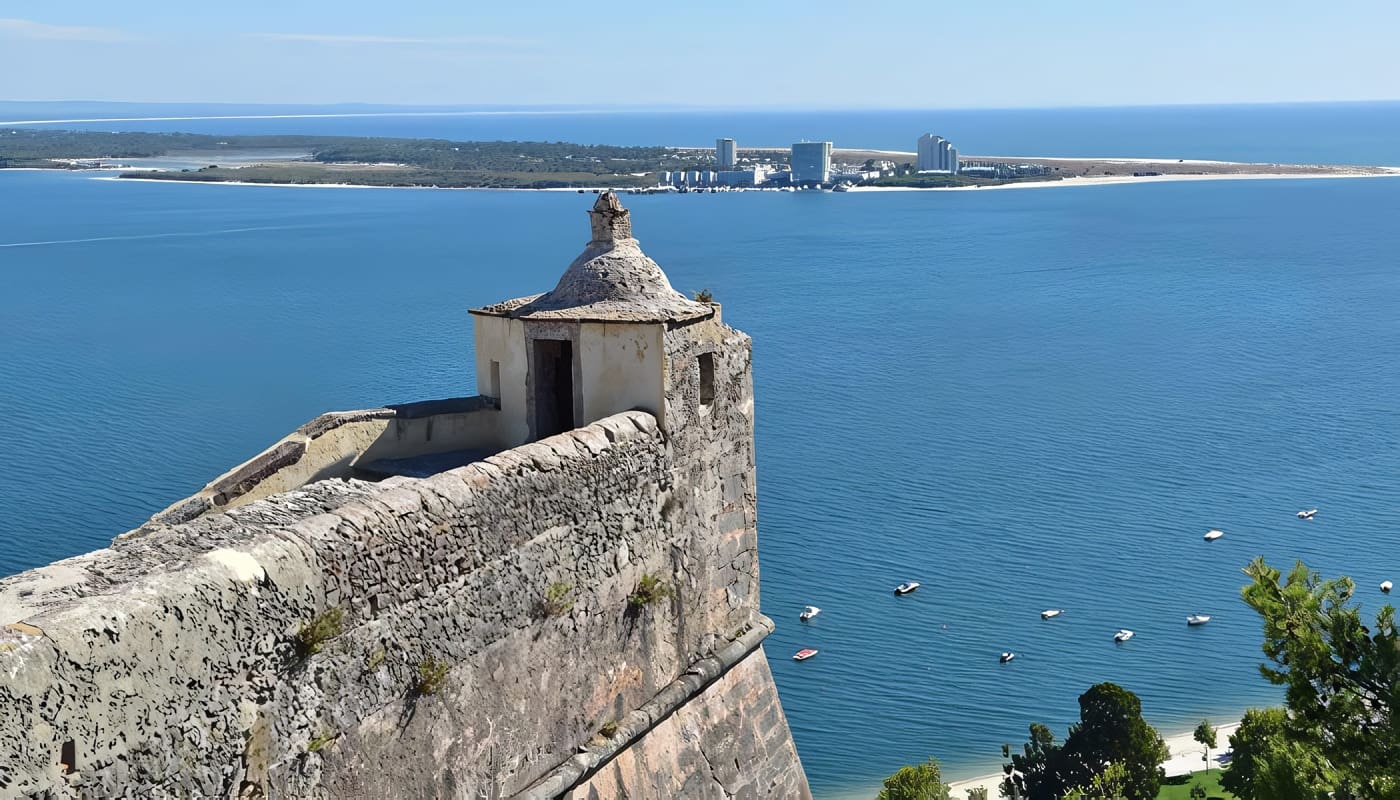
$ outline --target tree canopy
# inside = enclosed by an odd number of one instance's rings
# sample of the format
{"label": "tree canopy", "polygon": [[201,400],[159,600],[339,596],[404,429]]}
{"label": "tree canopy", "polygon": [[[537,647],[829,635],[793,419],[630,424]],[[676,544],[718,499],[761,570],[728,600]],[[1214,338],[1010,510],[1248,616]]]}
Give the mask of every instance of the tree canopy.
{"label": "tree canopy", "polygon": [[1204,759],[1209,761],[1209,751],[1217,746],[1217,731],[1211,724],[1208,719],[1203,719],[1194,730],[1193,735],[1194,740],[1203,745],[1206,749]]}
{"label": "tree canopy", "polygon": [[1286,578],[1259,558],[1243,570],[1253,580],[1241,590],[1245,601],[1259,613],[1264,623],[1264,653],[1272,664],[1261,665],[1261,672],[1271,682],[1285,687],[1286,713],[1257,719],[1245,741],[1264,742],[1255,748],[1261,754],[1258,768],[1285,762],[1327,765],[1336,774],[1336,797],[1400,798],[1400,732],[1394,712],[1400,703],[1400,641],[1395,626],[1395,609],[1388,604],[1380,607],[1373,625],[1366,625],[1354,601],[1355,585],[1347,576],[1326,581],[1299,561]]}
{"label": "tree canopy", "polygon": [[0,159],[17,164],[41,165],[48,159],[89,158],[132,158],[196,152],[216,163],[222,153],[241,154],[303,152],[312,160],[327,164],[358,163],[402,165],[439,172],[576,174],[613,175],[670,170],[714,169],[713,151],[706,149],[680,149],[671,147],[591,145],[560,142],[470,141],[368,137],[287,135],[214,135],[182,133],[115,132],[0,128]]}
{"label": "tree canopy", "polygon": [[1228,739],[1232,752],[1229,768],[1221,774],[1221,786],[1243,800],[1325,800],[1335,785],[1335,778],[1329,766],[1310,748],[1288,740],[1286,733],[1288,723],[1287,712],[1279,707],[1261,710],[1253,709],[1247,711],[1239,727]]}
{"label": "tree canopy", "polygon": [[1064,744],[1056,745],[1048,728],[1038,724],[1031,725],[1031,737],[1022,754],[1012,755],[1003,791],[1010,795],[1013,787],[1029,800],[1059,800],[1067,793],[1101,791],[1111,787],[1128,800],[1155,800],[1163,775],[1161,764],[1169,755],[1160,735],[1142,718],[1140,700],[1134,693],[1113,683],[1099,683],[1080,696],[1080,721],[1072,725]]}
{"label": "tree canopy", "polygon": [[1129,777],[1126,769],[1122,764],[1114,762],[1108,765],[1104,770],[1094,777],[1087,786],[1077,786],[1066,790],[1063,796],[1064,800],[1086,800],[1104,798],[1111,800],[1125,796]]}
{"label": "tree canopy", "polygon": [[942,781],[940,768],[936,758],[930,757],[926,763],[903,767],[885,779],[877,800],[950,800],[949,787]]}

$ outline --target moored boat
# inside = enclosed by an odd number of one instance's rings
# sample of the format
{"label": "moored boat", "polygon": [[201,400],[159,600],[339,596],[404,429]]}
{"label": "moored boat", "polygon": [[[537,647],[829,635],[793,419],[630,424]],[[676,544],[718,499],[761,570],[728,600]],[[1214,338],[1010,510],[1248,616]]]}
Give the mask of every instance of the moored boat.
{"label": "moored boat", "polygon": [[1042,620],[1055,618],[1064,613],[1064,609],[1049,609],[1041,611],[1041,616]]}
{"label": "moored boat", "polygon": [[1204,537],[1204,541],[1213,541],[1220,538],[1224,535],[1222,531],[1214,529],[1207,531]]}
{"label": "moored boat", "polygon": [[1391,580],[1386,580],[1380,584],[1380,588],[1383,593],[1390,593],[1393,587]]}
{"label": "moored boat", "polygon": [[1135,635],[1133,631],[1128,629],[1121,629],[1114,634],[1114,641],[1117,643],[1125,642],[1130,639]]}
{"label": "moored boat", "polygon": [[807,621],[821,613],[821,609],[815,606],[807,605],[799,615],[800,620]]}
{"label": "moored boat", "polygon": [[1301,510],[1297,512],[1296,516],[1301,519],[1312,519],[1318,513],[1318,509],[1314,508],[1309,510]]}
{"label": "moored boat", "polygon": [[1188,626],[1193,626],[1202,625],[1210,621],[1211,619],[1210,615],[1196,614],[1187,616],[1187,622]]}
{"label": "moored boat", "polygon": [[999,663],[1007,663],[1015,658],[1015,653],[1011,652],[1002,652],[999,658]]}
{"label": "moored boat", "polygon": [[803,661],[809,659],[819,653],[818,649],[805,648],[798,651],[793,657],[794,660],[799,661]]}
{"label": "moored boat", "polygon": [[895,588],[894,593],[897,595],[909,594],[919,588],[920,583],[916,581],[909,581],[900,584]]}

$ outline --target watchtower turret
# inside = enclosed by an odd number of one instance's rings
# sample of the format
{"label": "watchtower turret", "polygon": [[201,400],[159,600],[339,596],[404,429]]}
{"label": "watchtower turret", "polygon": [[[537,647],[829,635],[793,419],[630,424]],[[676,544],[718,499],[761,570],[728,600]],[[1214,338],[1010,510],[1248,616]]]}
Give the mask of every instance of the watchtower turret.
{"label": "watchtower turret", "polygon": [[[727,330],[720,322],[720,305],[693,301],[674,289],[659,265],[645,254],[632,234],[631,215],[613,192],[604,192],[589,212],[592,238],[550,292],[473,309],[479,394],[496,400],[501,415],[496,429],[507,447],[579,427],[623,410],[642,409],[652,413],[666,429],[682,422],[674,416],[680,409],[714,402],[714,353]],[[695,397],[690,402],[679,394],[693,384]]]}

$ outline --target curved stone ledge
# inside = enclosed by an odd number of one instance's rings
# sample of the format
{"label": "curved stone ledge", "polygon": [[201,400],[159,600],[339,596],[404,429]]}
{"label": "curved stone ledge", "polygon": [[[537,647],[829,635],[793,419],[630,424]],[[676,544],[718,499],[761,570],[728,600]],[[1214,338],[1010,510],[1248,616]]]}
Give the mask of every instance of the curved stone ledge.
{"label": "curved stone ledge", "polygon": [[747,656],[757,650],[775,627],[771,619],[761,614],[755,614],[752,624],[715,653],[694,663],[674,681],[655,695],[652,700],[632,712],[619,724],[615,734],[601,743],[586,745],[575,755],[527,790],[516,795],[521,800],[551,800],[563,794],[594,773],[707,688]]}
{"label": "curved stone ledge", "polygon": [[316,417],[270,447],[212,481],[195,494],[179,501],[153,516],[143,529],[181,524],[214,512],[232,508],[282,492],[290,491],[319,480],[353,476],[357,465],[380,459],[393,459],[464,450],[496,450],[503,446],[495,428],[496,405],[493,399],[476,396],[390,405],[382,408],[331,412]]}

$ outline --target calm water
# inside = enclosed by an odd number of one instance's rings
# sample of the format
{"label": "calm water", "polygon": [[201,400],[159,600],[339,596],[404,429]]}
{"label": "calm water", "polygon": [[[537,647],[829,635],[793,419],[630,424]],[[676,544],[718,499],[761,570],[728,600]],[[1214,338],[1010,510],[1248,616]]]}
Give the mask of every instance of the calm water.
{"label": "calm water", "polygon": [[[1259,623],[1238,598],[1242,566],[1255,554],[1355,575],[1370,606],[1379,580],[1400,577],[1400,376],[1399,179],[1230,182],[950,193],[747,194],[628,198],[640,240],[682,290],[711,288],[730,322],[755,337],[764,608],[780,625],[767,647],[802,758],[819,797],[870,785],[901,764],[936,754],[953,775],[981,772],[1035,720],[1063,731],[1088,685],[1113,679],[1141,694],[1150,719],[1169,732],[1278,698],[1257,675]],[[0,405],[10,419],[0,491],[0,575],[94,548],[324,410],[472,392],[469,307],[549,287],[586,240],[586,198],[573,194],[154,185],[25,172],[0,174]],[[896,599],[889,589],[905,578],[924,582],[918,594]],[[826,611],[805,627],[795,617],[806,602]],[[1212,613],[1211,625],[1187,630],[1185,614]],[[809,663],[787,659],[800,646],[823,650]],[[1139,635],[1116,648],[1110,634],[1124,625]],[[1037,618],[1045,607],[1069,609],[1054,623]],[[1292,512],[1316,505],[1319,519],[1302,523]],[[1207,546],[1200,534],[1215,526],[1227,536]],[[1011,665],[996,664],[1003,649],[1021,653]],[[1325,160],[1348,160],[1346,139]]]}

